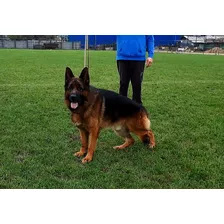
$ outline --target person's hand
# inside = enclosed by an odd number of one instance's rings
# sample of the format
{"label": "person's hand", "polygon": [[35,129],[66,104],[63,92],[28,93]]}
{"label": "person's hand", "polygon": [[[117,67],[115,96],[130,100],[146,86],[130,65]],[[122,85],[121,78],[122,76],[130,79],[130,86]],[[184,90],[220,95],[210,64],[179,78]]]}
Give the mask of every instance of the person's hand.
{"label": "person's hand", "polygon": [[146,63],[146,68],[150,67],[151,66],[153,62],[153,58],[148,57],[146,60],[145,65]]}

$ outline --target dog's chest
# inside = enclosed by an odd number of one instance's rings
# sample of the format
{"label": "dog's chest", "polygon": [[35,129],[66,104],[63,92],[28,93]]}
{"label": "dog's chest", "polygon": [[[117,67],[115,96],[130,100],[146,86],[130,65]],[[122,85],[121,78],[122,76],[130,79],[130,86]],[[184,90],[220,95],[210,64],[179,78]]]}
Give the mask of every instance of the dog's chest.
{"label": "dog's chest", "polygon": [[76,126],[80,126],[82,124],[82,120],[80,115],[78,114],[72,113],[71,118],[72,121]]}

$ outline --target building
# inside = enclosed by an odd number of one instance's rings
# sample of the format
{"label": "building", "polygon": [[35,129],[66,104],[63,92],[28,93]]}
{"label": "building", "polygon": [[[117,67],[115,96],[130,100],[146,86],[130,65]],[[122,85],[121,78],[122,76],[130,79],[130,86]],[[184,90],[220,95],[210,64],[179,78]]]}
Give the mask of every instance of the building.
{"label": "building", "polygon": [[181,38],[181,42],[184,43],[184,42],[189,44],[193,44],[193,46],[199,50],[203,51],[211,49],[216,47],[224,49],[224,35],[193,35],[191,36],[184,36]]}

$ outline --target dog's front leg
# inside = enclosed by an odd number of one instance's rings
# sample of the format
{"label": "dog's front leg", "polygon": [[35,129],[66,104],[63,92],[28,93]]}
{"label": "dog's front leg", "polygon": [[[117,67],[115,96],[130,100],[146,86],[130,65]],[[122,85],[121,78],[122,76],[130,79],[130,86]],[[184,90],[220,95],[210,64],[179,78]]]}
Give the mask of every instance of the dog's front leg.
{"label": "dog's front leg", "polygon": [[84,155],[87,151],[88,147],[88,140],[89,134],[86,130],[79,128],[81,143],[82,145],[80,151],[75,153],[74,155],[78,157],[80,157]]}
{"label": "dog's front leg", "polygon": [[92,161],[93,156],[96,148],[97,141],[99,134],[99,128],[93,127],[95,128],[91,128],[89,133],[88,146],[88,151],[86,157],[85,156],[82,160],[82,163],[84,163]]}

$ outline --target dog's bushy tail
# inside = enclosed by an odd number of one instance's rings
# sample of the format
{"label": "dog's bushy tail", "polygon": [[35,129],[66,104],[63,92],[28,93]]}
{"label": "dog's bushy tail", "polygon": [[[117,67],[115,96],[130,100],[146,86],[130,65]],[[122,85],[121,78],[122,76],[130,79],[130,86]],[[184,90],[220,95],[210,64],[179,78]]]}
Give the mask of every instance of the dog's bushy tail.
{"label": "dog's bushy tail", "polygon": [[149,119],[150,115],[147,109],[143,106],[141,106],[141,111],[146,114],[146,115]]}

